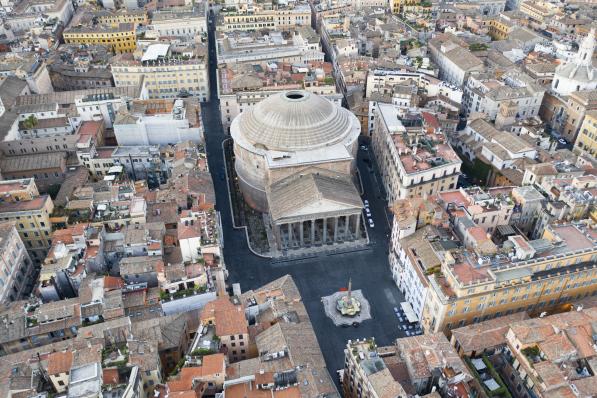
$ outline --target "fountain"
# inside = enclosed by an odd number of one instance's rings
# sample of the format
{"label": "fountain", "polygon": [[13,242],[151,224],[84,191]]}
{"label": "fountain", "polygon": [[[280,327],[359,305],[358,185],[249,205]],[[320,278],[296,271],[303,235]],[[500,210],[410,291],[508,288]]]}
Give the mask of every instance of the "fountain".
{"label": "fountain", "polygon": [[361,310],[361,304],[359,300],[352,295],[352,286],[351,279],[349,279],[348,290],[347,294],[339,298],[336,303],[336,309],[344,316],[355,317]]}
{"label": "fountain", "polygon": [[370,310],[370,306],[367,300],[364,296],[361,290],[352,291],[352,281],[350,278],[347,291],[338,291],[328,296],[322,297],[322,302],[326,316],[330,318],[336,326],[357,326],[362,322],[371,318]]}

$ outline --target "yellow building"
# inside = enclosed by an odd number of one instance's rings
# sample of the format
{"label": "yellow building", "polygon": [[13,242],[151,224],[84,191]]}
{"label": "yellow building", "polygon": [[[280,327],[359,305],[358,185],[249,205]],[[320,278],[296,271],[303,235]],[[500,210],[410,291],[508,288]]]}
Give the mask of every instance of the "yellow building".
{"label": "yellow building", "polygon": [[507,39],[510,33],[514,27],[514,24],[510,21],[500,17],[489,20],[489,34],[493,40],[503,40]]}
{"label": "yellow building", "polygon": [[120,23],[117,25],[106,25],[89,27],[87,26],[78,26],[67,29],[63,34],[64,39],[67,44],[73,43],[82,44],[92,44],[109,46],[116,53],[120,53],[133,52],[136,48],[136,36],[134,23]]}
{"label": "yellow building", "polygon": [[540,1],[526,0],[528,1],[523,1],[520,5],[520,12],[527,15],[532,19],[540,23],[544,23],[547,18],[555,14],[554,10],[551,8],[551,4]]}
{"label": "yellow building", "polygon": [[50,240],[52,229],[52,225],[50,219],[50,215],[55,207],[50,197],[46,195],[42,195],[24,200],[12,201],[7,201],[0,203],[0,220],[3,220],[15,222],[17,230],[19,234],[34,262],[39,263],[44,260],[50,247]]}
{"label": "yellow building", "polygon": [[574,147],[574,151],[581,154],[587,154],[593,157],[597,157],[597,110],[592,110],[586,112],[584,120],[579,130],[579,133]]}
{"label": "yellow building", "polygon": [[392,13],[397,14],[399,14],[401,10],[401,0],[391,0],[390,2]]}
{"label": "yellow building", "polygon": [[[509,314],[524,311],[535,314],[565,305],[597,292],[597,233],[589,228],[571,224],[547,226],[542,240],[528,241],[520,235],[510,236],[499,255],[491,257],[479,257],[469,251],[444,249],[438,254],[442,259],[441,272],[426,276],[428,287],[421,322],[426,332],[442,331],[448,335],[451,329]],[[437,249],[443,245],[433,244]]]}

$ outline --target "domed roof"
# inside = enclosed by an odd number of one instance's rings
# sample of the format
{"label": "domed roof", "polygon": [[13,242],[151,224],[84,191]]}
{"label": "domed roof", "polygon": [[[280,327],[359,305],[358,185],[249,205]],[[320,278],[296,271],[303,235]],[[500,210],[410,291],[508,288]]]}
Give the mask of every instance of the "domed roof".
{"label": "domed roof", "polygon": [[270,150],[299,150],[334,144],[340,141],[352,131],[353,116],[350,112],[335,105],[323,97],[304,91],[289,91],[270,96],[241,114],[239,118],[239,129],[241,134],[255,146],[262,146]]}

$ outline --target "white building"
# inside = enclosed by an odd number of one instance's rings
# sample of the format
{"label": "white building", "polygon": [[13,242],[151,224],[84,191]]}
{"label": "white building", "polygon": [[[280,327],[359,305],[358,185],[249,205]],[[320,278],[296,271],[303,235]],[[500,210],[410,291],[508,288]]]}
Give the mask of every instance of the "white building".
{"label": "white building", "polygon": [[505,73],[500,80],[481,74],[471,74],[464,87],[464,92],[462,104],[465,115],[469,116],[473,113],[483,113],[487,116],[489,120],[495,120],[501,105],[504,104],[513,104],[516,108],[515,120],[519,120],[537,116],[541,105],[545,90],[542,86],[538,84],[529,76],[521,72],[515,71]]}
{"label": "white building", "polygon": [[554,79],[552,83],[552,90],[561,95],[568,95],[574,92],[584,90],[592,90],[597,89],[597,69],[593,65],[593,55],[595,47],[595,28],[593,28],[580,44],[579,50],[575,57],[569,62],[559,65],[556,69]]}
{"label": "white building", "polygon": [[213,211],[201,211],[197,212],[191,211],[181,216],[178,224],[177,233],[183,261],[189,261],[196,262],[201,259],[208,253],[217,257],[221,256],[219,241],[219,227],[216,213]]}
{"label": "white building", "polygon": [[175,100],[145,100],[133,101],[129,110],[124,110],[117,115],[114,124],[114,132],[119,145],[162,145],[173,144],[185,141],[200,142],[203,134],[199,103],[190,99],[185,100],[177,99]]}
{"label": "white building", "polygon": [[479,153],[495,167],[499,170],[512,167],[515,160],[524,158],[529,159],[534,159],[537,155],[537,148],[530,145],[527,141],[513,133],[497,130],[494,125],[481,118],[477,118],[468,122],[467,126],[454,141],[454,145],[459,147],[460,151],[472,161],[476,158]]}
{"label": "white building", "polygon": [[432,129],[423,128],[423,121],[416,118],[408,129],[402,123],[403,118],[398,107],[388,104],[379,103],[374,119],[374,128],[372,146],[381,175],[388,201],[392,203],[396,200],[434,194],[441,191],[455,188],[458,176],[460,172],[461,160],[449,145],[445,136],[440,130],[428,131]]}
{"label": "white building", "polygon": [[267,34],[263,35],[253,32],[235,32],[221,33],[216,42],[218,62],[219,64],[252,63],[275,61],[304,64],[311,62],[324,62],[324,54],[321,49],[319,38],[310,27],[301,27],[293,32],[289,38],[285,32],[271,31]]}
{"label": "white building", "polygon": [[0,303],[4,304],[24,298],[25,294],[30,294],[26,289],[26,285],[34,282],[31,280],[33,271],[32,262],[18,233],[14,223],[10,222],[0,223],[0,268],[2,272],[0,275]]}
{"label": "white building", "polygon": [[[122,166],[129,177],[135,180],[146,179],[156,179],[158,184],[166,181],[162,174],[165,170],[165,165],[160,156],[159,146],[135,145],[137,146],[119,146],[112,150],[111,159],[112,164],[116,166]],[[106,174],[110,174],[110,171],[117,170],[111,167]]]}
{"label": "white building", "polygon": [[451,84],[461,87],[466,81],[471,72],[479,72],[484,70],[483,62],[468,49],[461,46],[462,43],[458,43],[456,38],[450,35],[430,40],[428,45],[431,59],[438,65],[440,72],[439,78]]}
{"label": "white building", "polygon": [[163,9],[154,11],[149,29],[155,32],[160,36],[170,36],[183,37],[189,39],[193,39],[196,35],[207,34],[207,23],[205,3],[199,2],[192,7],[180,7],[168,9]]}
{"label": "white building", "polygon": [[106,128],[112,128],[117,113],[121,108],[126,109],[127,100],[133,99],[124,95],[116,95],[113,93],[107,92],[103,93],[93,93],[75,99],[75,104],[79,117],[83,120],[103,121]]}
{"label": "white building", "polygon": [[431,272],[441,267],[441,260],[433,249],[432,242],[427,238],[435,233],[435,227],[429,226],[424,227],[418,230],[413,234],[404,238],[398,238],[397,227],[399,222],[394,222],[391,240],[390,261],[393,278],[397,286],[404,295],[405,301],[409,303],[418,319],[421,320],[426,301],[429,283],[426,272]]}
{"label": "white building", "polygon": [[74,6],[72,1],[66,0],[60,0],[54,1],[50,0],[44,1],[36,1],[26,0],[19,2],[13,9],[7,20],[13,32],[23,32],[28,31],[39,23],[42,15],[49,19],[55,18],[62,22],[63,26],[67,26],[71,19],[74,13]]}

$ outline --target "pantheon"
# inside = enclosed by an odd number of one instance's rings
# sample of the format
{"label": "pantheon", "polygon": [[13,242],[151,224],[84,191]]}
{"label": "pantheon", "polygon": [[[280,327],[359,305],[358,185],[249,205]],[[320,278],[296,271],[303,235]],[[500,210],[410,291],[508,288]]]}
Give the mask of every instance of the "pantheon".
{"label": "pantheon", "polygon": [[254,209],[269,214],[278,250],[289,250],[307,247],[321,247],[365,240],[366,234],[362,219],[363,204],[355,184],[356,158],[360,128],[359,121],[351,112],[332,103],[323,97],[304,91],[288,91],[273,95],[241,113],[233,120],[230,131],[234,141],[235,169],[245,201]]}

